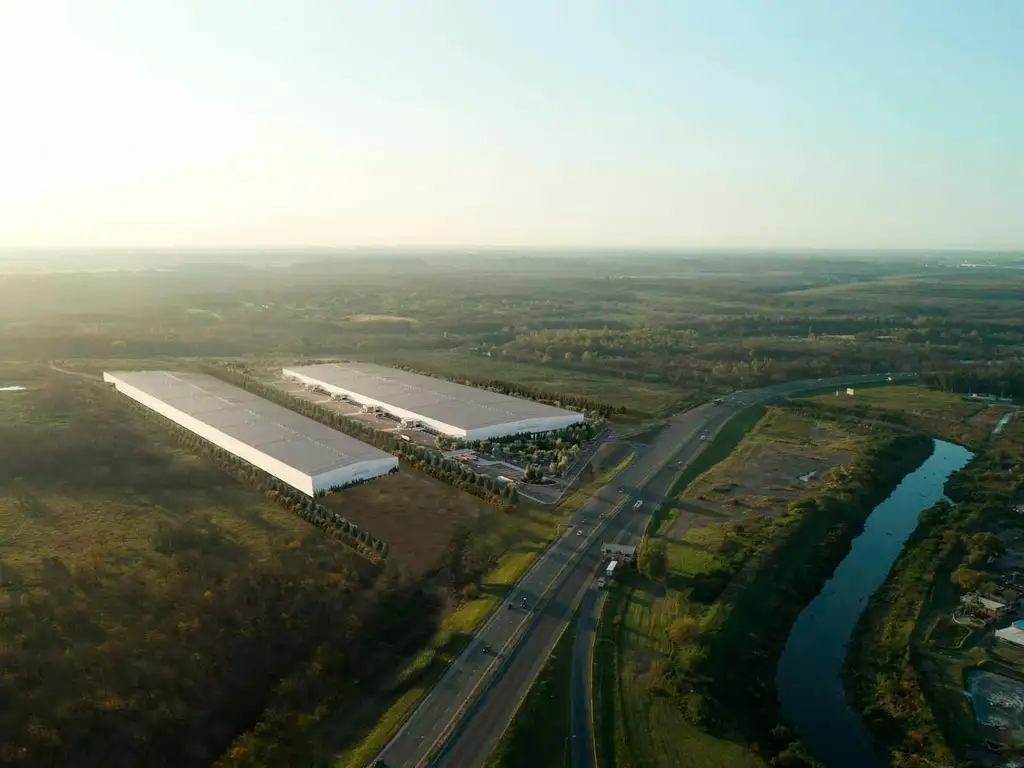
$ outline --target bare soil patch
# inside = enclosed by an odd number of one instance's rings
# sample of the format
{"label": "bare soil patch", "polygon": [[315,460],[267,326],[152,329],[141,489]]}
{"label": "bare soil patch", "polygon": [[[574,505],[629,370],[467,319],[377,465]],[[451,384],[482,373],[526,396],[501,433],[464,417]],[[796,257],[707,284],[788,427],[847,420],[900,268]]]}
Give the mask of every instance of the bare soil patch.
{"label": "bare soil patch", "polygon": [[777,514],[819,482],[823,475],[850,458],[859,438],[838,427],[781,409],[772,409],[731,456],[694,481],[676,504],[678,512],[669,534],[672,539],[680,539],[689,531],[708,525]]}
{"label": "bare soil patch", "polygon": [[410,468],[404,466],[397,474],[347,489],[323,499],[325,505],[337,511],[351,521],[387,542],[390,548],[389,558],[413,574],[421,573],[434,566],[458,527],[464,524],[476,528],[486,519],[505,514],[474,496],[462,492]]}

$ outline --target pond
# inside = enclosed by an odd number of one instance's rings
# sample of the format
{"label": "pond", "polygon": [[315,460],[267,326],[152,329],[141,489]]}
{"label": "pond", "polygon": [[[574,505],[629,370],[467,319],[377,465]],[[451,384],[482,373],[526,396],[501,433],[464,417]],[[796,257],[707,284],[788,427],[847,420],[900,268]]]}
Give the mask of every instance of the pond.
{"label": "pond", "polygon": [[849,705],[843,680],[843,671],[848,643],[859,618],[872,594],[881,586],[903,546],[916,527],[919,514],[944,498],[943,488],[950,475],[967,464],[973,454],[965,448],[936,439],[932,455],[918,469],[907,475],[891,495],[870,513],[863,530],[818,596],[801,612],[790,633],[776,672],[777,693],[786,719],[825,768],[872,768],[883,765],[857,712]]}

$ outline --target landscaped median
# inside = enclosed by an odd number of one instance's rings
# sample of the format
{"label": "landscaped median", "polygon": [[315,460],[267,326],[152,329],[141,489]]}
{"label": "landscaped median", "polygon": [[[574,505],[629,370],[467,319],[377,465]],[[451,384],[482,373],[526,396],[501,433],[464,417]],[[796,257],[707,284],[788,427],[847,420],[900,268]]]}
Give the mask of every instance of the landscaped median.
{"label": "landscaped median", "polygon": [[505,733],[486,764],[486,768],[568,768],[571,764],[569,736],[571,728],[570,705],[573,646],[577,616],[566,626],[547,661],[534,682]]}
{"label": "landscaped median", "polygon": [[[572,512],[582,507],[604,486],[614,481],[614,478],[628,467],[635,457],[635,452],[629,445],[618,443],[607,443],[598,450],[598,454],[604,453],[606,455],[595,455],[589,466],[598,468],[599,475],[592,471],[588,478],[585,473],[578,478],[574,484],[575,489],[562,500],[559,506],[563,511]],[[612,462],[616,462],[602,472],[601,467]]]}

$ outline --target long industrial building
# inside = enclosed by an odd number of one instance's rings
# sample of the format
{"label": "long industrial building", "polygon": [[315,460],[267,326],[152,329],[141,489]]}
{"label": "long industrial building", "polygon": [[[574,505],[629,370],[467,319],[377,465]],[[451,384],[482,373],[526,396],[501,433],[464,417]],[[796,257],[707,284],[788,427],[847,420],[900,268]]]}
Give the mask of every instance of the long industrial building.
{"label": "long industrial building", "polygon": [[398,468],[398,459],[376,448],[209,375],[166,371],[104,372],[104,381],[114,385],[116,390],[308,495],[385,475]]}
{"label": "long industrial building", "polygon": [[282,372],[285,377],[353,401],[366,407],[379,409],[407,423],[419,423],[441,434],[466,440],[479,440],[531,432],[543,432],[567,427],[585,420],[583,414],[547,405],[417,374],[367,363],[346,362],[286,368]]}

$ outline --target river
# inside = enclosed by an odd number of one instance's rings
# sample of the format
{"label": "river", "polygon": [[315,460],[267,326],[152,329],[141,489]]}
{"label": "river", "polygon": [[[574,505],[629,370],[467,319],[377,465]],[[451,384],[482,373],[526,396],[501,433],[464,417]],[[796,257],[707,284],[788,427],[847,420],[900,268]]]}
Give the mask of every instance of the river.
{"label": "river", "polygon": [[885,501],[878,505],[867,518],[863,532],[854,540],[850,551],[818,595],[800,614],[792,628],[777,669],[776,684],[784,716],[815,756],[828,768],[876,768],[883,765],[858,713],[849,705],[842,677],[846,653],[853,630],[871,595],[881,586],[903,546],[916,527],[919,514],[944,498],[945,480],[969,461],[973,454],[960,446],[936,439],[932,455],[915,471],[907,475]]}

